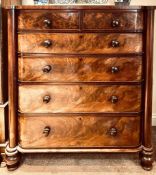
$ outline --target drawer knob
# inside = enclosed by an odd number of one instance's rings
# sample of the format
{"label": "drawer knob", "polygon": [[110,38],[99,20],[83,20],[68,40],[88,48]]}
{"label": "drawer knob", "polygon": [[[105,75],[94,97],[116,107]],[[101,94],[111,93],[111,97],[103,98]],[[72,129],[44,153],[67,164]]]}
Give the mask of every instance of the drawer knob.
{"label": "drawer knob", "polygon": [[118,101],[118,97],[116,96],[112,96],[111,99],[112,104],[113,103],[117,103]]}
{"label": "drawer knob", "polygon": [[119,41],[115,40],[112,40],[111,45],[113,48],[119,47],[120,44]]}
{"label": "drawer knob", "polygon": [[51,99],[52,98],[48,95],[47,95],[43,97],[43,102],[45,103],[49,103]]}
{"label": "drawer knob", "polygon": [[43,131],[44,136],[46,137],[50,134],[50,130],[51,130],[49,126],[46,126]]}
{"label": "drawer knob", "polygon": [[113,20],[112,23],[112,27],[118,27],[120,23],[119,20]]}
{"label": "drawer knob", "polygon": [[109,133],[110,136],[116,136],[118,132],[116,128],[115,127],[111,127],[113,128],[110,128]]}
{"label": "drawer knob", "polygon": [[50,40],[46,40],[41,44],[46,48],[47,48],[51,46],[52,45],[52,41]]}
{"label": "drawer knob", "polygon": [[41,70],[45,73],[49,73],[52,69],[53,68],[49,65],[47,65]]}
{"label": "drawer knob", "polygon": [[113,73],[115,73],[119,72],[119,68],[115,66],[114,65],[111,69],[112,74]]}
{"label": "drawer knob", "polygon": [[45,19],[43,22],[45,27],[48,28],[51,26],[51,21],[49,19]]}

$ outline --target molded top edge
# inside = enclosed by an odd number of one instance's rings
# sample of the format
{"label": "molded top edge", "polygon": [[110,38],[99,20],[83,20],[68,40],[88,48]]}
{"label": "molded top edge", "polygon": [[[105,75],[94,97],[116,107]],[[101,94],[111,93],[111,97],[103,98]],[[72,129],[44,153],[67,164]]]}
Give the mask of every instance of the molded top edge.
{"label": "molded top edge", "polygon": [[156,6],[131,6],[117,5],[115,6],[111,5],[113,6],[107,5],[100,5],[102,4],[98,5],[81,4],[77,4],[73,5],[75,4],[61,5],[61,4],[59,5],[53,4],[51,5],[24,5],[10,6],[4,7],[7,9],[16,9],[23,10],[21,9],[26,10],[41,10],[43,9],[48,10],[52,9],[50,10],[56,9],[54,10],[58,10],[65,9],[63,10],[77,9],[77,10],[81,9],[88,10],[86,9],[91,10],[99,9],[112,10],[136,10],[148,8],[148,9],[152,9],[156,8]]}

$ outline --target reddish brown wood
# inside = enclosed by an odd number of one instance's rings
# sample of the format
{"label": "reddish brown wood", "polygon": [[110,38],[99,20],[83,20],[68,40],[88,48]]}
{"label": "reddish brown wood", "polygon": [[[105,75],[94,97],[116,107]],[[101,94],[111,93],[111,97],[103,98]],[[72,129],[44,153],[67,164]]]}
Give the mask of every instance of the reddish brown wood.
{"label": "reddish brown wood", "polygon": [[94,81],[92,82],[101,81],[141,81],[142,75],[142,57],[103,57],[98,57],[72,56],[74,57],[68,56],[69,57],[59,56],[43,57],[22,57],[18,59],[19,80],[22,81],[45,82],[85,82],[85,81],[89,82]]}
{"label": "reddish brown wood", "polygon": [[143,12],[138,13],[136,12],[126,12],[122,13],[119,11],[114,11],[111,13],[110,13],[103,11],[87,11],[87,9],[84,13],[83,24],[84,22],[84,29],[88,29],[93,30],[93,29],[106,30],[120,30],[120,32],[123,30],[142,30],[143,28]]}
{"label": "reddish brown wood", "polygon": [[143,132],[144,130],[143,144],[144,148],[143,149],[141,161],[141,163],[144,169],[149,170],[153,169],[152,168],[153,157],[152,159],[153,152],[152,139],[151,140],[152,134],[152,127],[151,129],[152,123],[152,89],[153,71],[153,51],[154,25],[154,9],[148,9],[146,13],[146,30],[145,35],[146,33],[145,42],[145,52],[146,54],[144,66],[145,68],[145,92],[144,109]]}
{"label": "reddish brown wood", "polygon": [[41,30],[46,29],[44,30],[55,29],[79,29],[79,13],[74,11],[68,12],[70,11],[50,11],[37,10],[33,11],[23,11],[19,13],[18,20],[18,29],[23,30],[21,29],[28,30]]}
{"label": "reddish brown wood", "polygon": [[[95,115],[83,116],[62,116],[64,115],[53,117],[49,117],[48,115],[44,116],[28,117],[25,115],[20,117],[19,118],[19,143],[22,148],[51,148],[58,147],[56,148],[71,147],[83,147],[81,148],[88,147],[106,147],[110,146],[117,147],[117,146],[124,147],[130,146],[137,147],[140,143],[140,117],[114,117],[116,116],[108,117],[96,117]],[[46,127],[50,128],[49,134],[45,137],[44,131]],[[115,129],[117,133],[112,135],[113,129]]]}
{"label": "reddish brown wood", "polygon": [[17,168],[19,163],[19,155],[17,149],[16,151],[17,139],[17,90],[16,86],[17,78],[17,72],[16,74],[17,69],[16,48],[16,38],[15,34],[16,32],[15,15],[15,11],[13,7],[12,9],[8,11],[8,54],[8,74],[9,92],[8,91],[9,99],[9,120],[8,124],[9,128],[9,143],[7,148],[6,149],[6,162],[8,170],[13,170]]}
{"label": "reddish brown wood", "polygon": [[[35,33],[37,34],[24,33],[26,34],[19,34],[18,37],[18,51],[22,53],[74,53],[85,54],[89,53],[92,54],[97,53],[95,54],[110,53],[138,53],[142,52],[142,34],[68,34],[68,35],[64,33],[58,34],[51,34],[47,33],[43,34]],[[119,47],[113,47],[112,45],[112,41],[114,40],[120,42]],[[48,42],[49,44],[46,43]]]}
{"label": "reddish brown wood", "polygon": [[16,89],[16,81],[17,77],[16,72],[16,64],[17,66],[16,59],[16,51],[15,53],[16,47],[16,41],[15,32],[16,28],[15,23],[15,13],[14,9],[13,9],[9,11],[8,16],[8,44],[9,42],[8,49],[8,54],[9,52],[8,58],[8,62],[9,70],[8,74],[9,90],[9,119],[10,137],[10,147],[13,147],[13,149],[16,145],[16,116],[17,118],[16,111],[17,98]]}
{"label": "reddish brown wood", "polygon": [[[19,111],[23,113],[53,113],[62,112],[60,113],[67,112],[140,112],[141,92],[141,86],[107,86],[83,85],[29,85],[26,86],[19,86]],[[48,95],[51,99],[48,104],[43,102],[43,98]],[[113,96],[117,96],[118,100],[117,102],[113,102],[112,99]]]}
{"label": "reddish brown wood", "polygon": [[[60,147],[62,152],[66,149],[69,153],[70,149],[76,147],[74,151],[84,150],[87,152],[96,148],[98,151],[107,152],[109,148],[114,147],[110,151],[120,152],[122,150],[136,151],[141,150],[142,154],[140,156],[142,165],[146,170],[150,170],[152,166],[151,122],[152,76],[152,63],[153,13],[152,7],[144,7],[80,6],[17,6],[15,11],[19,14],[33,10],[44,10],[44,13],[60,12],[62,10],[68,13],[75,12],[79,14],[79,30],[61,29],[64,24],[60,23],[55,26],[60,26],[61,31],[57,30],[45,29],[40,32],[34,28],[28,31],[23,29],[18,31],[11,25],[9,32],[10,38],[9,43],[11,43],[9,53],[9,74],[10,80],[9,84],[10,120],[10,146],[6,150],[7,155],[13,154],[15,157],[6,158],[13,167],[17,159],[17,149],[26,152],[34,152],[35,148],[41,148],[37,151],[54,152],[58,152]],[[139,22],[139,29],[135,27],[132,18],[123,24],[133,23],[128,28],[121,31],[114,29],[112,34],[104,23],[96,25],[93,21],[89,21],[85,19],[91,28],[97,28],[83,30],[83,23],[82,19],[86,10],[88,14],[97,12],[94,18],[99,18],[99,13],[120,14],[124,14],[129,13],[134,14],[138,13]],[[124,70],[119,77],[107,73],[106,68],[106,61],[120,65]],[[117,137],[121,127],[122,128],[121,137],[114,142],[113,139]],[[17,132],[16,134],[17,125],[20,129],[18,134],[20,142],[16,140]],[[114,66],[113,71],[117,74],[119,70],[117,66]],[[18,50],[15,46],[15,38],[18,38]],[[19,110],[19,123],[17,124],[17,110]],[[102,135],[104,133],[109,133],[110,139]],[[45,78],[39,71],[40,70],[46,74]],[[16,147],[19,143],[25,148]],[[139,14],[143,14],[144,20],[139,16]],[[18,85],[17,78],[22,81]],[[15,71],[19,70],[19,77]],[[145,89],[141,85],[145,85]],[[141,114],[141,118],[137,115]]]}

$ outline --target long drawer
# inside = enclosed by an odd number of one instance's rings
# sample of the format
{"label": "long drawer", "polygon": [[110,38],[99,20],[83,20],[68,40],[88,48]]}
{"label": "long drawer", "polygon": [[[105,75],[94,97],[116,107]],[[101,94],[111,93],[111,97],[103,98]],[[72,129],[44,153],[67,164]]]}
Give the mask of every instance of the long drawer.
{"label": "long drawer", "polygon": [[81,54],[108,54],[137,53],[141,53],[143,48],[142,43],[142,34],[118,34],[98,33],[100,34],[86,33],[81,34],[71,33],[70,34],[64,33],[55,34],[51,33],[22,33],[18,35],[18,52],[27,53],[52,53]]}
{"label": "long drawer", "polygon": [[82,147],[110,147],[108,146],[115,147],[119,146],[124,147],[128,147],[126,146],[135,147],[140,144],[140,117],[134,117],[130,116],[124,117],[121,116],[117,117],[118,116],[107,117],[91,115],[87,116],[54,116],[43,115],[39,116],[31,116],[23,115],[18,117],[19,123],[19,143],[22,148],[56,148],[54,147],[60,148],[67,147],[65,148]]}
{"label": "long drawer", "polygon": [[79,85],[76,84],[72,85],[23,85],[19,86],[19,102],[18,100],[19,108],[20,113],[53,113],[62,112],[60,113],[69,112],[76,112],[74,113],[81,112],[110,112],[140,112],[141,104],[141,86],[137,85],[132,85],[128,86],[124,85],[114,85],[110,86],[98,85],[84,85],[86,84]]}
{"label": "long drawer", "polygon": [[38,56],[36,57],[30,56],[28,57],[19,57],[18,62],[18,69],[19,81],[43,82],[81,82],[112,81],[141,81],[142,75],[142,57],[138,56],[139,57],[98,57],[70,56],[52,56],[46,57]]}

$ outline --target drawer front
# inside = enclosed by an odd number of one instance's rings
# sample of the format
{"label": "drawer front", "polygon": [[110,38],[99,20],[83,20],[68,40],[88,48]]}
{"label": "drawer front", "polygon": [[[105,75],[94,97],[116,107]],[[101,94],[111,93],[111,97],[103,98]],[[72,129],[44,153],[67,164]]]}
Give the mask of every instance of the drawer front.
{"label": "drawer front", "polygon": [[119,86],[112,85],[114,86],[91,85],[24,85],[19,86],[19,111],[23,113],[53,113],[62,112],[60,113],[69,112],[108,112],[140,112],[141,96],[141,86],[127,86],[123,85]]}
{"label": "drawer front", "polygon": [[108,81],[140,81],[142,73],[142,57],[81,57],[67,57],[63,56],[43,57],[28,57],[18,58],[19,81],[26,81],[47,82],[49,81],[54,82],[85,82]]}
{"label": "drawer front", "polygon": [[128,12],[114,11],[110,13],[111,12],[106,12],[100,11],[102,12],[92,11],[86,11],[84,12],[83,23],[84,29],[89,29],[108,30],[135,30],[142,30],[143,28],[143,13],[141,12],[138,13],[134,12]]}
{"label": "drawer front", "polygon": [[55,148],[55,147],[59,148],[64,147],[68,148],[77,147],[98,147],[121,146],[125,147],[130,146],[135,147],[140,144],[140,138],[139,134],[140,130],[140,117],[108,117],[84,116],[78,116],[32,116],[34,117],[23,116],[19,117],[19,143],[22,148]]}
{"label": "drawer front", "polygon": [[75,53],[93,54],[98,53],[105,54],[116,53],[114,54],[121,53],[138,53],[142,52],[142,34],[88,34],[68,34],[64,33],[56,34],[49,33],[41,34],[38,33],[34,34],[29,33],[25,34],[19,34],[18,37],[18,50],[19,52],[28,53],[66,53],[70,54]]}
{"label": "drawer front", "polygon": [[43,30],[43,29],[47,30],[52,29],[78,29],[79,27],[79,13],[77,12],[56,11],[43,11],[38,10],[32,11],[24,11],[24,10],[18,14],[18,29],[21,30]]}

